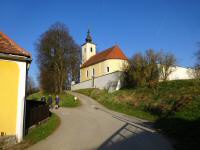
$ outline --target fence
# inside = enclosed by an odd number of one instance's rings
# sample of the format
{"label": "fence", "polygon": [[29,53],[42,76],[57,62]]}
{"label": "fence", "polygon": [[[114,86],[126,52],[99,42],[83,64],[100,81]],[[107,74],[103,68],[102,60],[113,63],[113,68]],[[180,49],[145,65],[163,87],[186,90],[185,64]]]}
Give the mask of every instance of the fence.
{"label": "fence", "polygon": [[50,115],[49,106],[44,102],[33,100],[26,100],[26,111],[25,126],[26,130],[33,125],[36,124],[41,121],[49,117]]}

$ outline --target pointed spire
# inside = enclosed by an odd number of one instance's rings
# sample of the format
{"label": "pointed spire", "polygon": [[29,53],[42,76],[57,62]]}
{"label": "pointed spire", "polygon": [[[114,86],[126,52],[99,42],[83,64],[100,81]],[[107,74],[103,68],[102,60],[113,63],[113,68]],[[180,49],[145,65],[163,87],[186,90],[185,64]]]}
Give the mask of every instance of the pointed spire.
{"label": "pointed spire", "polygon": [[92,38],[90,34],[90,30],[88,29],[86,40],[87,43],[92,43]]}

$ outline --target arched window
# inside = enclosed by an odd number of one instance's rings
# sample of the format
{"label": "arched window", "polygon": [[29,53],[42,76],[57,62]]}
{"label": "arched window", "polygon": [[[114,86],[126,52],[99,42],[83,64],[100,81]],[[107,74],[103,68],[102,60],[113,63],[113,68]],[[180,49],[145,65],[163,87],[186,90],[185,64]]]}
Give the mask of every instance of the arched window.
{"label": "arched window", "polygon": [[92,75],[95,76],[95,71],[93,67]]}
{"label": "arched window", "polygon": [[107,66],[107,72],[111,71],[110,70],[109,66],[108,68]]}
{"label": "arched window", "polygon": [[92,50],[92,46],[90,49],[91,53],[93,49]]}
{"label": "arched window", "polygon": [[87,78],[88,77],[89,73],[87,69],[86,74]]}

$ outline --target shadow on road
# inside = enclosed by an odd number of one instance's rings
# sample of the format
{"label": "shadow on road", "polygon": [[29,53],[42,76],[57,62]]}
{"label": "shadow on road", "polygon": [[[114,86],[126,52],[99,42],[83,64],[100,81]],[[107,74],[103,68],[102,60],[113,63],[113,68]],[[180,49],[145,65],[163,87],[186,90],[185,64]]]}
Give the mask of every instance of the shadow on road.
{"label": "shadow on road", "polygon": [[123,126],[117,131],[100,146],[97,150],[172,150],[172,149],[169,143],[159,134],[155,132],[150,132],[146,130],[144,130],[133,125],[128,123],[127,123]]}

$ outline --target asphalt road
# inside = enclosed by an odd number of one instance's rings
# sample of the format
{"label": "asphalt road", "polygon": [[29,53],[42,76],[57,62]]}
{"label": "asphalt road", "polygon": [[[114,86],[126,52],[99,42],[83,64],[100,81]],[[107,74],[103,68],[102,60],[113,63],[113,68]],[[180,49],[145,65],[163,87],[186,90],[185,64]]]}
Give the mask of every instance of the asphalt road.
{"label": "asphalt road", "polygon": [[82,106],[75,108],[62,108],[54,111],[61,119],[61,124],[55,132],[47,138],[29,148],[29,150],[173,150],[173,149],[169,142],[161,135],[149,127],[149,123],[147,121],[128,116],[108,110],[90,98],[81,94],[73,92],[69,92],[77,97],[82,101]]}

